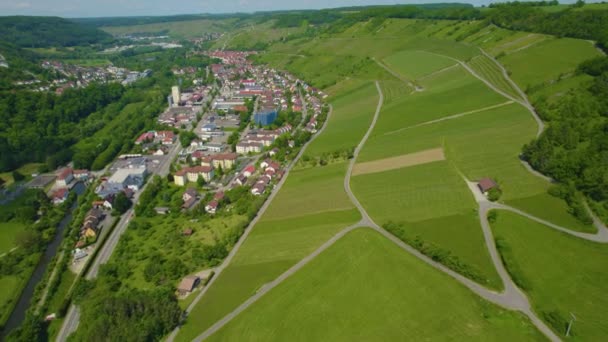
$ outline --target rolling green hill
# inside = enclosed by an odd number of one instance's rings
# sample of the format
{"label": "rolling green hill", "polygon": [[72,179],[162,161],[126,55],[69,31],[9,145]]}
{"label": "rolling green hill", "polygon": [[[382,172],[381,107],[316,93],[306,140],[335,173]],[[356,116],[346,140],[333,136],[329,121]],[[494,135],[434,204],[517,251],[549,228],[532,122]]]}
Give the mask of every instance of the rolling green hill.
{"label": "rolling green hill", "polygon": [[0,17],[0,36],[3,41],[12,43],[20,47],[46,47],[71,46],[100,43],[112,39],[110,35],[93,27],[83,25],[58,17],[40,17],[18,16],[10,16],[6,17]]}

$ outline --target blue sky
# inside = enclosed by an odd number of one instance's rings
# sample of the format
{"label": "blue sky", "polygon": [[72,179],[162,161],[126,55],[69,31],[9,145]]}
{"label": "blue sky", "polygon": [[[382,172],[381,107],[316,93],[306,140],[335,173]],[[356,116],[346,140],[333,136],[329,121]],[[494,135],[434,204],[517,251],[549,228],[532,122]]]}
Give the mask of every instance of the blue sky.
{"label": "blue sky", "polygon": [[[166,15],[185,14],[246,12],[291,9],[313,9],[348,6],[378,4],[450,2],[459,2],[446,0],[421,0],[417,1],[399,0],[335,0],[331,1],[315,0],[184,0],[172,1],[168,0],[0,0],[0,15],[44,15],[68,17],[134,16],[153,15]],[[496,0],[465,0],[460,2],[469,2],[477,5],[489,3]],[[573,0],[559,2],[573,2]]]}

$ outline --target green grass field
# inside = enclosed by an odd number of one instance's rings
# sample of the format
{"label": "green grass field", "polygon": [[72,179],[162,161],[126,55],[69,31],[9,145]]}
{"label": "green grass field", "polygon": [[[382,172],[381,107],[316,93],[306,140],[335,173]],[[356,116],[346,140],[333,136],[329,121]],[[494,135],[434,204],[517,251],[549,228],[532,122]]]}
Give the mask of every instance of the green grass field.
{"label": "green grass field", "polygon": [[189,38],[200,37],[203,33],[222,32],[229,28],[234,19],[226,20],[212,20],[203,19],[199,20],[194,20],[159,23],[138,25],[122,26],[102,27],[101,29],[113,35],[121,35],[137,33],[158,33],[167,30],[170,36],[182,38]]}
{"label": "green grass field", "polygon": [[[359,220],[359,213],[355,210],[346,210],[275,220],[269,220],[265,219],[258,223],[229,266],[219,277],[188,317],[178,336],[179,341],[189,341],[236,307],[250,296],[264,284],[273,280],[334,235],[340,230]],[[274,201],[272,205],[278,202]]]}
{"label": "green grass field", "polygon": [[[265,215],[270,219],[278,219],[317,213],[332,210],[347,210],[353,208],[353,206],[346,194],[343,187],[343,181],[347,167],[346,163],[335,163],[327,166],[293,170],[280,192],[277,195],[272,205],[268,209]],[[323,196],[319,195],[323,192]]]}
{"label": "green grass field", "polygon": [[502,73],[499,67],[489,58],[484,55],[480,55],[472,59],[468,64],[482,77],[487,80],[496,87],[502,91],[506,93],[516,99],[523,100],[514,87],[505,78]]}
{"label": "green grass field", "polygon": [[564,338],[566,325],[572,312],[577,318],[572,330],[572,336],[567,340],[584,341],[603,341],[608,334],[608,324],[605,315],[608,304],[608,275],[606,271],[608,264],[608,246],[590,242],[564,234],[509,212],[499,212],[497,221],[493,226],[494,236],[504,244],[503,256],[510,271],[516,270],[518,279],[522,279],[526,286],[526,290],[538,315],[546,321]]}
{"label": "green grass field", "polygon": [[482,300],[445,275],[420,262],[397,247],[390,241],[373,231],[360,229],[350,233],[301,270],[269,293],[210,338],[211,341],[243,340],[254,341],[354,341],[427,340],[484,340],[488,341],[539,340],[544,339],[522,315],[500,309]]}
{"label": "green grass field", "polygon": [[495,105],[508,100],[494,92],[481,82],[465,71],[461,66],[441,73],[426,79],[421,83],[425,87],[425,91],[413,93],[400,100],[395,100],[383,107],[381,114],[372,134],[376,135],[397,130],[406,127],[441,118]]}
{"label": "green grass field", "polygon": [[373,117],[378,101],[378,94],[374,82],[362,82],[356,83],[356,87],[350,88],[344,93],[332,100],[333,110],[332,114],[326,124],[327,126],[322,135],[317,138],[306,150],[305,155],[312,156],[317,156],[323,153],[352,148],[356,146],[366,131]]}
{"label": "green grass field", "polygon": [[586,41],[567,38],[547,40],[515,53],[510,54],[498,60],[512,73],[512,78],[523,90],[544,83],[548,83],[574,71],[578,65],[583,61],[600,55],[593,45]]}
{"label": "green grass field", "polygon": [[17,299],[15,296],[15,291],[18,287],[22,286],[22,280],[15,276],[0,276],[0,289],[3,289],[0,292],[0,324],[4,324],[10,314],[9,310],[12,310],[14,304]]}
{"label": "green grass field", "polygon": [[475,209],[476,205],[471,194],[463,180],[454,168],[444,161],[372,174],[353,177],[351,183],[353,191],[372,218],[381,226],[389,222],[403,223],[405,232],[408,238],[418,237],[443,249],[458,257],[464,263],[474,268],[481,278],[486,279],[482,284],[496,289],[502,286],[489,257]]}
{"label": "green grass field", "polygon": [[405,77],[406,78],[414,80],[450,66],[457,64],[453,60],[424,51],[409,51],[405,50],[389,56],[383,60],[389,67]]}
{"label": "green grass field", "polygon": [[0,255],[5,254],[3,253],[8,253],[11,249],[16,247],[16,242],[15,240],[18,234],[25,229],[24,225],[20,223],[11,221],[11,222],[0,223]]}

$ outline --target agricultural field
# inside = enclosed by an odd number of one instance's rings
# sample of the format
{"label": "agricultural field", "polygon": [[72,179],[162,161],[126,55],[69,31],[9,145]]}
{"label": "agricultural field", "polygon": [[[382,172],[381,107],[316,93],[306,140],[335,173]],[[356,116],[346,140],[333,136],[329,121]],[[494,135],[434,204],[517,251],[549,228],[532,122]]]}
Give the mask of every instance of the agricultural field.
{"label": "agricultural field", "polygon": [[448,58],[433,54],[428,52],[415,50],[405,50],[389,56],[383,60],[390,68],[402,75],[406,78],[414,80],[445,68],[455,65],[456,62]]}
{"label": "agricultural field", "polygon": [[[301,169],[294,169],[271,205],[266,212],[266,216],[273,219],[281,219],[306,215],[326,211],[330,208],[336,211],[351,209],[352,205],[345,192],[343,186],[343,181],[347,166],[345,162],[341,162],[321,167],[313,167]],[[319,191],[322,191],[325,195],[319,197]]]}
{"label": "agricultural field", "polygon": [[224,32],[229,31],[214,43],[214,48],[220,48],[226,45],[237,49],[248,50],[252,49],[257,50],[262,50],[266,45],[294,35],[298,35],[306,29],[302,27],[286,28],[274,28],[275,21],[267,21],[267,22],[259,24],[253,22],[249,23],[240,23],[241,28],[234,30],[229,24],[224,26]]}
{"label": "agricultural field", "polygon": [[241,340],[246,339],[251,341],[290,340],[302,341],[317,340],[346,341],[359,340],[376,341],[420,339],[437,340],[543,340],[542,336],[519,314],[500,309],[480,299],[445,275],[420,262],[377,233],[367,229],[359,229],[349,233],[294,275],[269,293],[210,338],[211,341]]}
{"label": "agricultural field", "polygon": [[[425,122],[438,119],[504,103],[507,99],[494,92],[481,82],[469,74],[461,67],[455,67],[420,81],[423,91],[413,93],[401,100],[395,100],[383,107],[382,112],[373,133],[375,135],[399,130]],[[474,97],[469,94],[476,94]]]}
{"label": "agricultural field", "polygon": [[12,309],[14,304],[17,299],[15,294],[15,290],[21,286],[22,281],[19,277],[15,276],[2,276],[0,279],[0,287],[3,291],[0,291],[0,323],[4,324],[8,317]]}
{"label": "agricultural field", "polygon": [[[226,270],[221,274],[206,294],[189,315],[177,338],[180,341],[190,341],[204,330],[235,308],[253,294],[264,284],[273,280],[334,235],[340,230],[354,223],[360,218],[357,210],[333,211],[283,219],[275,219],[264,217],[256,226]],[[279,201],[273,201],[272,206]]]}
{"label": "agricultural field", "polygon": [[468,64],[482,77],[488,81],[500,90],[518,100],[524,100],[513,86],[503,75],[498,65],[488,57],[483,54],[472,59]]}
{"label": "agricultural field", "polygon": [[[596,56],[600,56],[600,52],[596,50],[592,43],[582,40],[566,38],[547,40],[525,49],[499,58],[499,62],[505,66],[511,73],[513,80],[524,90],[533,90],[534,87],[562,78],[575,71],[576,67],[582,62]],[[533,68],[529,67],[534,64]]]}
{"label": "agricultural field", "polygon": [[4,222],[0,223],[0,255],[7,253],[12,249],[16,247],[16,239],[20,232],[22,232],[25,228],[24,224],[13,221],[8,222]]}
{"label": "agricultural field", "polygon": [[563,338],[571,313],[576,316],[569,340],[580,341],[602,341],[608,334],[608,323],[605,318],[606,307],[608,306],[608,276],[605,271],[608,266],[608,246],[587,241],[558,232],[550,228],[512,213],[499,211],[497,219],[492,226],[499,250],[513,278],[528,295],[536,312]]}
{"label": "agricultural field", "polygon": [[[399,116],[402,107],[397,100],[382,110],[379,120],[369,140],[362,151],[358,161],[365,162],[408,154],[443,146],[448,162],[452,164],[470,180],[475,180],[485,177],[492,177],[498,181],[503,191],[502,200],[523,210],[530,208],[531,212],[540,217],[575,230],[584,231],[592,231],[593,227],[585,225],[568,214],[566,204],[562,201],[547,195],[550,184],[528,172],[518,160],[523,145],[530,141],[536,132],[536,125],[528,111],[520,105],[514,103],[502,105],[494,108],[472,112],[454,119],[441,121],[426,125],[412,125],[413,121],[407,115]],[[434,107],[442,107],[441,103],[435,105],[430,100],[425,107],[427,112],[432,113]],[[441,74],[441,78],[455,74],[457,70],[450,70]],[[443,87],[451,87],[445,82],[436,82]],[[410,95],[402,101],[409,101],[414,95]],[[430,87],[433,83],[427,83],[429,91],[434,91]],[[543,206],[546,210],[536,210]],[[554,216],[554,212],[561,213]]]}
{"label": "agricultural field", "polygon": [[193,38],[200,37],[203,33],[222,32],[226,31],[234,21],[234,19],[224,20],[215,20],[202,19],[198,20],[178,21],[173,22],[146,24],[141,25],[119,26],[114,26],[102,27],[101,29],[113,35],[117,36],[138,33],[143,33],[158,34],[167,31],[169,36],[176,38]]}
{"label": "agricultural field", "polygon": [[353,148],[357,145],[359,141],[369,126],[374,112],[378,102],[378,97],[376,88],[374,82],[358,82],[351,88],[332,99],[333,111],[328,121],[325,131],[305,150],[305,155],[310,156],[316,156],[326,153]]}
{"label": "agricultural field", "polygon": [[420,239],[450,253],[473,270],[477,280],[488,287],[501,288],[501,283],[494,269],[485,246],[481,229],[476,212],[476,205],[470,192],[458,172],[446,160],[427,164],[353,177],[351,183],[352,190],[376,223],[382,226],[391,223],[402,224],[406,236],[398,236],[407,239]]}

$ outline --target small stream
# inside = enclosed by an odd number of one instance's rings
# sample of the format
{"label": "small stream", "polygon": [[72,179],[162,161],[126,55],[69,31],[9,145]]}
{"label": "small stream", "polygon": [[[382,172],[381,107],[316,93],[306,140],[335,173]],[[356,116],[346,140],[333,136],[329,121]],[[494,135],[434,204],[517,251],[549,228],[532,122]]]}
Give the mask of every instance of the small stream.
{"label": "small stream", "polygon": [[[2,332],[1,341],[11,331],[19,326],[25,318],[26,312],[30,305],[30,301],[36,287],[43,278],[51,261],[57,253],[63,240],[65,228],[69,225],[72,219],[73,210],[77,207],[79,201],[75,201],[67,211],[65,216],[59,224],[54,237],[47,247],[32,275],[20,296],[17,303],[12,312]],[[79,196],[84,192],[86,188],[83,183],[79,182],[71,189]]]}

